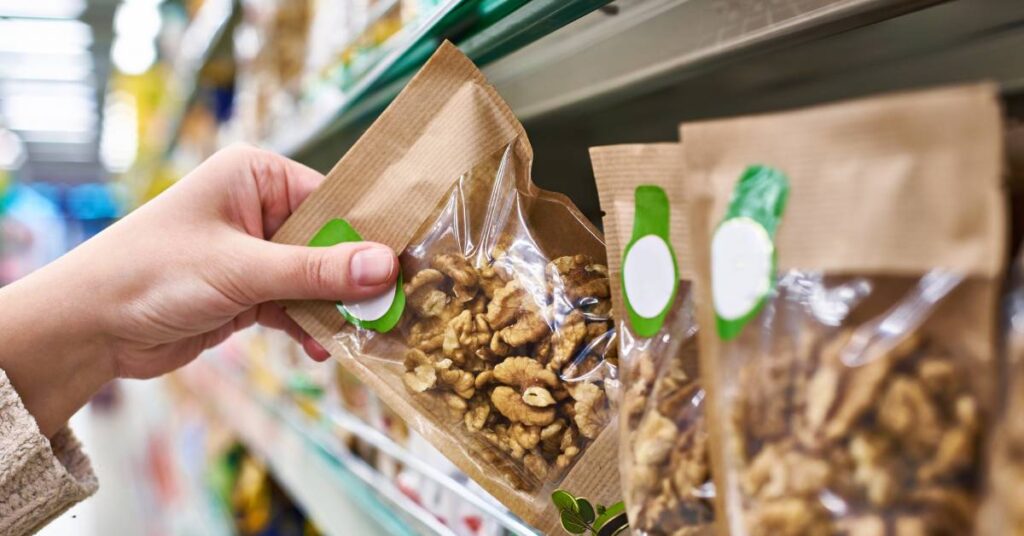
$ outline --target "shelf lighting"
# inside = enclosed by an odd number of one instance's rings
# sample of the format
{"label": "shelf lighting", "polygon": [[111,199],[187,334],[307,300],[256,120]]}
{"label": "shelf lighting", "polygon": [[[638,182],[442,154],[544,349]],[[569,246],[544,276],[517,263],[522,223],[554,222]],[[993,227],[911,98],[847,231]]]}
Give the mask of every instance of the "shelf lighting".
{"label": "shelf lighting", "polygon": [[120,173],[128,170],[134,163],[138,149],[138,114],[135,96],[125,91],[115,91],[108,94],[104,108],[104,120],[100,142],[100,159],[106,169],[113,173]]}
{"label": "shelf lighting", "polygon": [[115,38],[111,48],[111,58],[116,68],[124,74],[137,75],[146,72],[156,60],[157,56],[155,41],[161,27],[160,1],[156,0],[126,0],[118,6],[114,16],[114,28]]}
{"label": "shelf lighting", "polygon": [[161,17],[158,5],[149,2],[137,1],[126,1],[118,6],[114,15],[113,25],[115,34],[119,37],[137,37],[141,39],[152,39],[156,37],[161,27]]}
{"label": "shelf lighting", "polygon": [[87,131],[94,128],[97,122],[96,103],[92,96],[84,97],[33,95],[5,95],[0,102],[0,110],[9,128],[13,130],[28,130],[62,132],[74,132]]}
{"label": "shelf lighting", "polygon": [[137,75],[145,73],[155,62],[157,54],[155,43],[151,40],[139,40],[132,38],[116,37],[111,48],[111,58],[118,70],[124,74]]}

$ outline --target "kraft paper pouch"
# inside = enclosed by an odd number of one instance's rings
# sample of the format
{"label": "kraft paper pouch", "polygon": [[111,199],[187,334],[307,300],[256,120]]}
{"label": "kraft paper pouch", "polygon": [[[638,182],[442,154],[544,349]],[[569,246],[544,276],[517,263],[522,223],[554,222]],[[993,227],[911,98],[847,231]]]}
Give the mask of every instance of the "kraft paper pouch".
{"label": "kraft paper pouch", "polygon": [[991,441],[989,448],[987,493],[976,533],[980,535],[995,534],[1011,536],[1024,534],[1024,438],[1024,257],[1019,257],[1013,266],[1009,292],[1004,298],[1005,328],[1003,369],[1005,381],[1001,398],[1001,407],[995,424],[992,428]]}
{"label": "kraft paper pouch", "polygon": [[994,86],[975,85],[879,97],[783,113],[681,125],[683,171],[694,180],[692,220],[698,275],[696,283],[701,357],[708,392],[718,512],[723,532],[736,535],[877,534],[966,534],[974,524],[982,482],[982,439],[993,412],[997,361],[995,310],[1004,263],[1005,199],[1001,182],[1003,142],[998,101]]}
{"label": "kraft paper pouch", "polygon": [[712,533],[714,491],[710,473],[709,445],[697,351],[696,322],[691,290],[693,270],[686,213],[688,200],[683,196],[680,149],[676,143],[625,145],[591,148],[590,154],[602,207],[620,355],[619,429],[620,433],[620,478],[632,532],[641,536]]}
{"label": "kraft paper pouch", "polygon": [[[1004,331],[1002,353],[1000,409],[992,429],[988,451],[987,493],[975,534],[1024,535],[1024,432],[1024,255],[1019,245],[1017,257],[1011,267],[1008,288],[1001,303],[1004,316],[1001,325]],[[1007,129],[1006,142],[1009,170],[1009,188],[1018,196],[1024,182],[1024,126],[1018,125]]]}
{"label": "kraft paper pouch", "polygon": [[609,284],[602,236],[565,197],[536,188],[531,180],[532,149],[521,124],[475,66],[452,45],[446,42],[285,224],[273,240],[293,244],[327,245],[363,238],[383,243],[399,251],[403,278],[392,294],[359,304],[289,303],[288,313],[414,429],[511,510],[546,534],[558,530],[559,514],[548,497],[556,487],[605,505],[620,500],[616,466],[617,434],[605,390],[616,381]]}

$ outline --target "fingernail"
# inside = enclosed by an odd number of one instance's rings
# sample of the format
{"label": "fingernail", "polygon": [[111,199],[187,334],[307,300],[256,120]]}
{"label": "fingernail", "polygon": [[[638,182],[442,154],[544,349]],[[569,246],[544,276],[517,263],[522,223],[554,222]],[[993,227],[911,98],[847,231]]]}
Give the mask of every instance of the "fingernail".
{"label": "fingernail", "polygon": [[350,267],[354,282],[361,286],[377,286],[389,281],[395,269],[395,255],[389,249],[382,247],[374,247],[359,251],[353,256]]}

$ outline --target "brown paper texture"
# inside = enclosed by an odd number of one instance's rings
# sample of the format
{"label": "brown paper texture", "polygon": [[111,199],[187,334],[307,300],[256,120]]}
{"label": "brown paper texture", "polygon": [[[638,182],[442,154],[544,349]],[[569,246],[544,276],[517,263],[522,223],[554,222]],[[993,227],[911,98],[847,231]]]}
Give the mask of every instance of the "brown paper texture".
{"label": "brown paper texture", "polygon": [[[793,184],[785,217],[776,238],[779,270],[795,267],[838,273],[887,273],[918,274],[930,267],[941,266],[967,273],[992,277],[1004,266],[1005,206],[1001,183],[1003,141],[999,105],[994,86],[983,84],[865,99],[786,112],[682,125],[681,131],[687,169],[698,169],[711,191],[711,214],[723,215],[733,185],[746,165],[766,164],[782,170]],[[808,150],[793,150],[802,143]]]}
{"label": "brown paper texture", "polygon": [[[948,268],[967,277],[929,312],[916,333],[951,356],[985,423],[994,406],[996,353],[995,309],[1000,276],[1003,269],[1006,214],[1002,184],[1003,142],[999,107],[994,86],[982,84],[872,98],[782,113],[681,125],[683,172],[693,180],[688,183],[697,271],[698,324],[714,327],[715,316],[710,297],[710,239],[725,210],[738,177],[749,164],[775,166],[790,178],[790,196],[775,240],[779,272],[802,270],[841,280],[865,276],[872,286],[871,294],[858,305],[842,324],[856,329],[901,302],[920,277],[934,268]],[[738,339],[724,343],[713,329],[700,330],[700,354],[709,389],[713,465],[718,489],[717,513],[720,534],[744,534],[745,516],[758,504],[740,491],[742,470],[737,470],[743,432],[729,431],[734,401],[744,396],[743,371],[794,352],[798,365],[811,343],[806,320],[795,318],[780,298],[746,326]],[[843,523],[842,514],[833,514],[832,523]]]}
{"label": "brown paper texture", "polygon": [[[1024,394],[1024,257],[1017,244],[1018,253],[1010,267],[1007,287],[1001,303],[1004,315],[1001,323],[1003,348],[1002,353],[999,407],[988,446],[987,492],[975,533],[982,536],[992,534],[1020,534],[1024,525],[1024,503],[1020,499],[1021,483],[1024,479]],[[1019,196],[1024,185],[1024,125],[1014,125],[1007,129],[1006,137],[1008,172],[1008,184],[1014,196]],[[1019,231],[1014,237],[1019,239]]]}
{"label": "brown paper texture", "polygon": [[637,186],[646,184],[660,186],[670,198],[670,241],[678,260],[681,280],[692,280],[693,269],[690,258],[687,218],[687,202],[680,184],[679,167],[681,163],[681,155],[677,143],[657,143],[653,144],[631,144],[596,147],[590,148],[590,155],[598,190],[600,204],[605,215],[603,219],[605,241],[609,252],[608,265],[612,278],[614,301],[618,301],[623,250],[632,237],[634,213],[634,192]]}
{"label": "brown paper texture", "polygon": [[[327,176],[326,182],[299,207],[273,239],[276,243],[305,244],[330,218],[346,218],[366,239],[381,242],[401,252],[414,241],[430,235],[429,223],[453,210],[468,220],[467,236],[475,236],[487,215],[474,200],[482,195],[476,188],[476,175],[511,177],[514,189],[505,192],[513,199],[496,201],[512,207],[532,236],[527,237],[548,256],[583,253],[604,262],[604,248],[600,234],[563,195],[538,190],[529,178],[533,152],[521,124],[475,66],[447,41]],[[461,469],[515,513],[546,535],[560,530],[557,512],[549,498],[550,488],[529,492],[515,492],[497,472],[473,453],[481,440],[432,417],[435,409],[403,384],[402,347],[391,337],[376,338],[359,353],[346,342],[357,336],[352,326],[345,326],[333,303],[301,302],[287,304],[287,313],[416,430]],[[558,485],[595,503],[611,504],[619,500],[616,459],[617,434],[613,423],[588,445]],[[407,276],[418,260],[403,257],[403,271]],[[500,161],[508,165],[496,173]],[[438,244],[452,239],[441,235]]]}

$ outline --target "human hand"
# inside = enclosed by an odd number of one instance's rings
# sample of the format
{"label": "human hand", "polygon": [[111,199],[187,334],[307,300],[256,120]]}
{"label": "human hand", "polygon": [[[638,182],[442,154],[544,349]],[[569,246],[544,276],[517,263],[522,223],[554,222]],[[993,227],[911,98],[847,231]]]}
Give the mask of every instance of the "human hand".
{"label": "human hand", "polygon": [[256,323],[288,331],[317,360],[327,359],[328,353],[300,329],[274,301],[289,299],[355,300],[379,294],[393,284],[399,270],[395,253],[382,245],[367,242],[315,248],[275,244],[266,241],[323,178],[319,173],[285,158],[251,147],[233,147],[217,153],[170,189],[50,265],[0,292],[0,331],[17,334],[15,344],[0,348],[0,364],[45,432],[53,432],[105,382],[115,377],[151,378],[180,367],[236,331]]}

